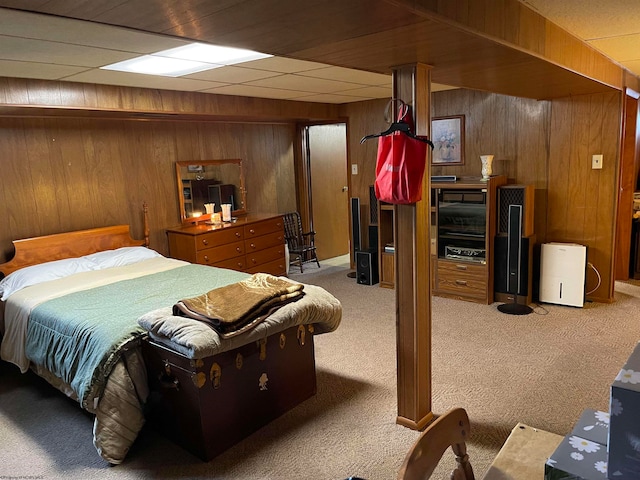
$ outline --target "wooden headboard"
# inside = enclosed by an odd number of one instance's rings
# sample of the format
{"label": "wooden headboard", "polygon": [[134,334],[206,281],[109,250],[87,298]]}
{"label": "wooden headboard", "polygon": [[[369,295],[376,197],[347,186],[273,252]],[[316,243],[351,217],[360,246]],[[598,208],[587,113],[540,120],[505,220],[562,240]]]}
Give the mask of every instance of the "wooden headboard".
{"label": "wooden headboard", "polygon": [[149,233],[147,217],[147,208],[145,203],[144,210],[144,240],[131,239],[129,225],[121,225],[69,232],[12,241],[16,252],[10,261],[0,265],[0,278],[5,276],[21,268],[46,262],[68,258],[77,257],[105,250],[109,250],[127,246],[149,246]]}

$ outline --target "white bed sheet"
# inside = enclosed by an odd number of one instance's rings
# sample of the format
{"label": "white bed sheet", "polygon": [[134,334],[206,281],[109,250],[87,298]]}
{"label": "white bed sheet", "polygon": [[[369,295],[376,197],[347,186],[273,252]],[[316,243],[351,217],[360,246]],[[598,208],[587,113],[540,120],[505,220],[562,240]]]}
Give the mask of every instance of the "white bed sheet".
{"label": "white bed sheet", "polygon": [[0,347],[0,358],[16,365],[23,374],[29,369],[29,361],[25,355],[25,342],[29,315],[34,308],[45,301],[71,293],[86,290],[119,281],[138,277],[172,269],[187,264],[187,262],[163,257],[159,257],[124,266],[79,273],[61,279],[30,286],[12,294],[4,303],[4,333]]}

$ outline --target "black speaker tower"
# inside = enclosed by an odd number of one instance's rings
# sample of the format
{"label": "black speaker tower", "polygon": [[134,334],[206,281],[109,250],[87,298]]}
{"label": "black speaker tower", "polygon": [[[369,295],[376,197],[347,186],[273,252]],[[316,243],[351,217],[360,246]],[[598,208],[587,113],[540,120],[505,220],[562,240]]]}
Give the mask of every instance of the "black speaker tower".
{"label": "black speaker tower", "polygon": [[[362,245],[361,232],[360,203],[360,199],[357,197],[351,197],[351,216],[352,238],[352,251],[354,260],[356,260],[357,252],[361,250]],[[357,272],[351,272],[346,275],[350,278],[357,278]]]}
{"label": "black speaker tower", "polygon": [[532,309],[527,305],[517,303],[517,297],[518,293],[521,289],[520,283],[522,279],[521,274],[522,267],[521,262],[522,257],[521,252],[522,244],[521,240],[522,232],[522,205],[509,205],[508,221],[507,272],[507,289],[508,293],[513,295],[513,303],[507,303],[497,306],[498,310],[503,313],[515,315],[526,315],[532,313]]}

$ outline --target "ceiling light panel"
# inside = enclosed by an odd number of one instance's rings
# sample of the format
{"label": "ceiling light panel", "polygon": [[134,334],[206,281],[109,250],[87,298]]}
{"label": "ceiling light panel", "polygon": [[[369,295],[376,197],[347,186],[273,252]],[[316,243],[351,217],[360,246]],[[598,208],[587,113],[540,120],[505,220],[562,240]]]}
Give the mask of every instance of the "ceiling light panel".
{"label": "ceiling light panel", "polygon": [[272,55],[265,54],[249,50],[234,48],[210,45],[199,43],[187,45],[155,53],[152,55],[157,56],[183,59],[220,65],[231,65],[271,57]]}
{"label": "ceiling light panel", "polygon": [[176,58],[160,57],[153,55],[145,55],[136,58],[101,67],[103,69],[143,74],[176,77],[198,72],[218,67],[218,65]]}

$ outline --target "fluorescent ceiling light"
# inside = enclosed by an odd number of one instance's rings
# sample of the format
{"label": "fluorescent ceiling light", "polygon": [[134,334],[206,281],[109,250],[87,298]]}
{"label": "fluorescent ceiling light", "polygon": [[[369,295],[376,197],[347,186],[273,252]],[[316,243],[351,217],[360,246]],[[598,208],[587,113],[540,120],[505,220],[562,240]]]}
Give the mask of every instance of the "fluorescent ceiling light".
{"label": "fluorescent ceiling light", "polygon": [[124,61],[101,67],[102,69],[163,76],[176,77],[214,68],[217,66],[211,64],[180,59],[163,57],[157,57],[150,54]]}
{"label": "fluorescent ceiling light", "polygon": [[199,43],[195,43],[159,52],[152,54],[159,56],[184,59],[221,65],[230,65],[271,57],[271,55],[244,49],[210,45]]}
{"label": "fluorescent ceiling light", "polygon": [[226,65],[231,65],[273,56],[249,50],[195,43],[143,56],[101,67],[102,69],[154,75],[176,77],[220,67]]}

